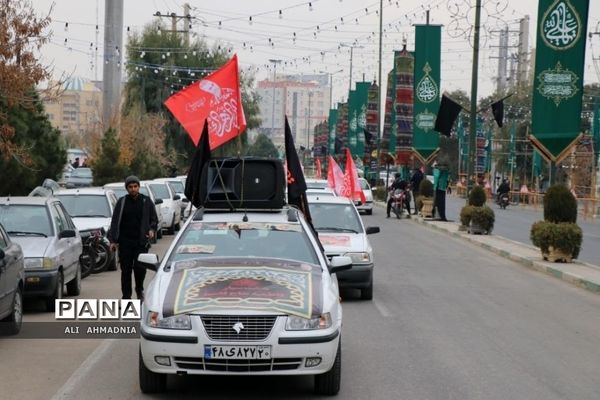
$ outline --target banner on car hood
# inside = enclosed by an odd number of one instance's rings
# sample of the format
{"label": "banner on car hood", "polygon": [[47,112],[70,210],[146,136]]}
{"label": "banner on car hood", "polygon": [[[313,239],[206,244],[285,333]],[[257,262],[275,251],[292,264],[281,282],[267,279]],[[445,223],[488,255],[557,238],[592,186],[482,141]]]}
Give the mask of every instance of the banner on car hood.
{"label": "banner on car hood", "polygon": [[322,310],[321,272],[318,267],[303,263],[280,262],[251,259],[234,264],[212,263],[207,260],[196,260],[182,261],[174,264],[174,272],[168,287],[163,307],[163,316],[167,317],[179,314],[224,310],[255,310],[269,312],[279,312],[306,318],[312,318],[320,315]]}

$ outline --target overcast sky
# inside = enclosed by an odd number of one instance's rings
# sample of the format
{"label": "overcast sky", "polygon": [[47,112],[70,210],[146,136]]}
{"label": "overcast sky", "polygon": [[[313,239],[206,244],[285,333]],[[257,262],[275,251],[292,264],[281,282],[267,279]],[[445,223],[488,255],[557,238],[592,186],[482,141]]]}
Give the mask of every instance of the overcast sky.
{"label": "overcast sky", "polygon": [[[359,0],[223,0],[210,2],[205,0],[189,0],[195,20],[191,31],[209,42],[231,46],[238,55],[241,68],[253,71],[259,81],[272,72],[268,59],[283,59],[278,71],[286,73],[307,73],[343,71],[334,75],[334,101],[346,99],[349,79],[349,48],[337,46],[341,43],[355,43],[363,48],[354,48],[353,81],[362,80],[363,73],[368,81],[377,77],[379,10],[379,1]],[[403,37],[407,39],[409,51],[414,48],[414,23],[425,23],[425,10],[430,9],[430,23],[444,25],[442,37],[442,63],[441,86],[443,90],[462,89],[470,93],[472,49],[467,39],[452,27],[468,28],[474,17],[473,0],[384,0],[383,21],[385,33],[383,43],[383,67],[384,77],[391,68],[393,50],[401,50]],[[53,33],[52,42],[43,48],[42,56],[45,63],[54,65],[57,73],[64,72],[88,79],[102,78],[102,50],[105,0],[31,0],[39,14],[47,13],[53,4],[51,29]],[[511,31],[518,30],[518,19],[530,15],[530,48],[536,44],[537,0],[484,0],[483,22],[490,32],[508,24]],[[124,46],[127,39],[127,26],[133,33],[157,18],[152,15],[157,11],[166,14],[183,12],[183,0],[124,0]],[[498,55],[498,33],[485,32],[480,54],[479,97],[491,94],[494,89],[498,61],[492,58]],[[586,36],[586,62],[584,83],[599,82],[600,61],[595,61],[599,69],[595,70],[592,55],[600,59],[600,34],[590,39]],[[600,0],[590,0],[588,31],[600,31]],[[454,23],[448,4],[459,4],[460,14]],[[99,65],[96,69],[93,53],[97,37],[99,42]],[[509,44],[517,45],[518,35],[513,33]],[[495,4],[499,4],[503,12],[497,13],[494,9]],[[165,24],[170,24],[170,19],[164,19]],[[96,24],[100,26],[96,36]]]}

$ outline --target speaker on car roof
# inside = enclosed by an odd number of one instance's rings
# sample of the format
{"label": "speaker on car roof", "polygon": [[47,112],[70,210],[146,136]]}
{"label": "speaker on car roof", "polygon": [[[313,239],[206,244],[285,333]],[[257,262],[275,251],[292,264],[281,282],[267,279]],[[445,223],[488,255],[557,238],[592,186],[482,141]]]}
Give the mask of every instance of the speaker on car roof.
{"label": "speaker on car roof", "polygon": [[285,175],[282,161],[275,159],[249,158],[214,158],[203,168],[200,184],[200,195],[204,200],[205,208],[242,209],[272,209],[281,208],[284,204]]}

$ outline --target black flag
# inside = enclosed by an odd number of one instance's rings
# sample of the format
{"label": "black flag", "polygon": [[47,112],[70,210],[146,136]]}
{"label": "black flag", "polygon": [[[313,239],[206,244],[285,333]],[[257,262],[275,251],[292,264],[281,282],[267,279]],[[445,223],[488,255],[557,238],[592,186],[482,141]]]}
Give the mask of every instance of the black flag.
{"label": "black flag", "polygon": [[365,143],[370,146],[372,142],[373,135],[365,128],[363,128],[363,130],[365,138]]}
{"label": "black flag", "polygon": [[307,188],[304,176],[298,156],[289,124],[286,115],[285,122],[285,149],[287,169],[287,188],[288,204],[298,207],[304,214],[307,221],[312,225],[312,221],[306,197],[306,190]]}
{"label": "black flag", "polygon": [[190,200],[191,204],[197,208],[203,207],[204,200],[200,195],[200,182],[203,169],[208,163],[211,157],[208,128],[208,123],[205,119],[204,127],[187,175],[184,193],[186,197]]}
{"label": "black flag", "polygon": [[503,100],[499,100],[491,105],[492,112],[495,120],[500,128],[504,127],[503,126],[503,122],[504,108]]}
{"label": "black flag", "polygon": [[444,94],[442,97],[435,124],[434,130],[441,133],[446,136],[450,136],[451,131],[455,121],[459,114],[462,109],[461,105],[455,102]]}

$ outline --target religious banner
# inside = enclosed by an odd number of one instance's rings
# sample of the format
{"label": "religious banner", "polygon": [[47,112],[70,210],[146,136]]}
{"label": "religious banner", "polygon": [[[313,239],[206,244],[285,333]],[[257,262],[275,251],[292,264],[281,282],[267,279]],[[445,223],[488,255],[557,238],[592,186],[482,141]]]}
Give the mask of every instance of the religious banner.
{"label": "religious banner", "polygon": [[[336,128],[336,138],[339,145],[334,150],[334,154],[339,154],[343,148],[347,145],[348,128],[348,103],[338,103],[337,125]],[[334,147],[335,145],[335,139],[334,141]]]}
{"label": "religious banner", "polygon": [[478,116],[477,118],[476,133],[476,175],[483,175],[486,171],[486,157],[487,153],[486,148],[486,134],[485,129],[484,122],[482,118]]}
{"label": "religious banner", "polygon": [[425,163],[429,163],[435,156],[439,150],[439,133],[434,130],[435,123],[440,102],[440,72],[441,50],[441,25],[416,25],[415,30],[415,52],[414,85],[414,112],[413,135],[413,147],[417,156]]}
{"label": "religious banner", "polygon": [[388,73],[387,82],[384,123],[383,141],[384,149],[383,153],[392,153],[395,157],[396,137],[396,130],[391,128],[394,121],[395,123],[395,95],[394,91],[395,83],[395,71],[394,69]]}
{"label": "religious banner", "polygon": [[357,106],[357,113],[356,122],[357,126],[356,135],[356,140],[357,138],[354,154],[356,154],[362,159],[365,152],[365,136],[364,131],[367,125],[367,113],[369,89],[371,85],[369,82],[356,82],[355,99]]}
{"label": "religious banner", "polygon": [[338,109],[329,109],[328,127],[329,131],[328,138],[328,154],[335,154],[335,144],[336,132],[338,113]]}
{"label": "religious banner", "polygon": [[358,109],[359,105],[355,90],[351,90],[349,93],[348,102],[348,140],[347,144],[352,152],[356,152],[358,124],[357,123],[358,113]]}
{"label": "religious banner", "polygon": [[559,162],[570,154],[570,150],[578,141],[580,134],[586,35],[588,16],[589,0],[539,0],[537,36],[532,111],[532,133],[529,138],[534,146],[549,160]]}
{"label": "religious banner", "polygon": [[377,84],[373,83],[369,86],[368,97],[366,123],[366,129],[371,135],[371,140],[370,144],[365,136],[365,163],[371,167],[375,167],[371,154],[374,150],[378,148],[379,139],[378,124],[378,118],[379,114],[378,109],[378,102],[377,98],[379,89]]}
{"label": "religious banner", "polygon": [[394,98],[394,113],[395,119],[393,123],[393,129],[396,134],[396,164],[405,166],[409,165],[413,151],[413,108],[414,74],[414,66],[415,59],[412,53],[407,51],[405,44],[402,51],[395,51],[394,64],[395,79],[394,84],[395,89]]}

